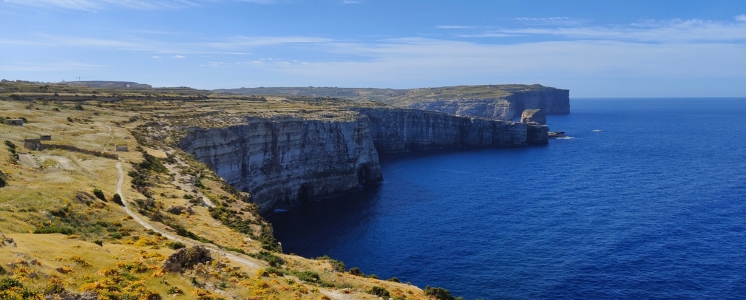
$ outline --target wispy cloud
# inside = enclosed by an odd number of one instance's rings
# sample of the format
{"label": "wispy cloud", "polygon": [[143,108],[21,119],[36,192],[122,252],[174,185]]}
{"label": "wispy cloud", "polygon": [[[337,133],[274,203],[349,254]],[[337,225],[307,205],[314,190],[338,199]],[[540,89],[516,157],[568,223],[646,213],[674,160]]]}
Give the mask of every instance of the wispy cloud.
{"label": "wispy cloud", "polygon": [[473,26],[469,26],[453,25],[438,25],[440,26],[436,26],[436,28],[443,29],[469,29],[474,28]]}
{"label": "wispy cloud", "polygon": [[[706,41],[746,41],[746,22],[730,22],[708,21],[695,19],[691,20],[681,20],[675,19],[666,21],[644,21],[622,26],[572,27],[503,29],[472,35],[465,37],[501,37],[515,35],[531,35],[554,36],[572,39],[590,39],[647,42],[683,42]],[[741,16],[735,18],[740,21]]]}
{"label": "wispy cloud", "polygon": [[342,4],[358,4],[362,3],[360,1],[350,0],[343,0]]}
{"label": "wispy cloud", "polygon": [[176,59],[184,59],[188,57],[181,55],[173,55],[175,56],[171,56],[171,58]]}
{"label": "wispy cloud", "polygon": [[[143,10],[162,9],[170,9],[188,7],[195,7],[211,3],[224,2],[220,0],[4,0],[4,2],[9,3],[39,7],[44,8],[48,8],[53,7],[67,9],[89,11],[93,11],[110,8],[122,8]],[[274,0],[225,0],[227,1],[242,2],[262,4],[268,4],[278,2]]]}
{"label": "wispy cloud", "polygon": [[85,70],[99,68],[103,66],[93,64],[89,64],[77,62],[61,62],[59,63],[20,63],[4,65],[0,65],[0,71],[9,72],[47,72],[64,71]]}
{"label": "wispy cloud", "polygon": [[202,44],[208,47],[226,49],[241,49],[264,46],[287,44],[301,44],[320,43],[331,42],[333,39],[317,37],[295,36],[277,37],[255,36],[257,37],[237,36],[236,37],[228,38],[218,42],[209,42]]}

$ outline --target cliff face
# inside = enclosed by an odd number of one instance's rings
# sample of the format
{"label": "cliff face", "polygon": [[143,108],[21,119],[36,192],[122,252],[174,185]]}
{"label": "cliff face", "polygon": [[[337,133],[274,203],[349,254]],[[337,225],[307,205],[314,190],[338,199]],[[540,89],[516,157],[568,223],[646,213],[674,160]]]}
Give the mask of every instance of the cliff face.
{"label": "cliff face", "polygon": [[380,183],[382,179],[378,156],[370,135],[367,118],[361,115],[352,120],[335,120],[267,119],[253,118],[247,120],[247,124],[223,128],[194,130],[178,142],[180,147],[211,167],[215,172],[236,188],[251,193],[254,202],[258,204],[262,213],[272,212],[275,208],[292,206],[303,200],[358,189],[360,185]]}
{"label": "cliff face", "polygon": [[259,205],[261,213],[265,214],[279,208],[291,207],[305,200],[359,189],[360,185],[378,184],[382,181],[378,153],[389,153],[436,148],[467,147],[508,147],[547,143],[547,126],[457,116],[439,112],[404,109],[376,108],[356,108],[347,117],[326,120],[322,119],[280,118],[246,118],[244,122],[221,128],[203,129],[193,129],[179,141],[179,147],[206,164],[229,183],[238,189],[251,193],[253,201]]}
{"label": "cliff face", "polygon": [[382,153],[390,153],[435,148],[462,147],[505,147],[526,145],[537,138],[528,139],[528,129],[531,125],[509,122],[456,116],[444,113],[406,109],[363,108],[355,110],[365,115],[370,119],[370,130],[372,138],[377,150]]}
{"label": "cliff face", "polygon": [[463,116],[468,116],[510,121],[517,117],[524,109],[540,109],[546,114],[566,114],[570,113],[569,96],[569,90],[565,90],[546,87],[512,91],[500,97],[446,97],[430,96],[424,99],[406,102],[404,107],[408,108],[443,112]]}

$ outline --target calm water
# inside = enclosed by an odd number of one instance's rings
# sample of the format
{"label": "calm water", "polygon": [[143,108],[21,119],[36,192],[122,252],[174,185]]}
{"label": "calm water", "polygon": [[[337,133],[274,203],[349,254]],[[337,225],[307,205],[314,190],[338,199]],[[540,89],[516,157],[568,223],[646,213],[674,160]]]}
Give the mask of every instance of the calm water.
{"label": "calm water", "polygon": [[573,139],[551,141],[548,147],[409,154],[382,158],[384,185],[354,197],[313,203],[273,218],[276,234],[286,251],[309,257],[328,255],[386,279],[393,276],[418,286],[442,286],[467,299],[593,298],[746,298],[746,99],[573,99],[571,115],[549,117],[550,129],[566,131]]}

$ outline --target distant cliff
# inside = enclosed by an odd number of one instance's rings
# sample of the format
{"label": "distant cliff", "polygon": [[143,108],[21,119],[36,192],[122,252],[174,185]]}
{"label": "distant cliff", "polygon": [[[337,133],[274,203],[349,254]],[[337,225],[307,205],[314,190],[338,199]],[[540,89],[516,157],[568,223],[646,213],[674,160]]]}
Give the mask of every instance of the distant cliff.
{"label": "distant cliff", "polygon": [[439,88],[434,91],[430,89],[423,89],[410,93],[406,97],[392,104],[397,106],[418,109],[444,112],[462,116],[471,116],[510,121],[520,116],[524,109],[540,109],[546,114],[566,114],[570,113],[569,96],[569,90],[558,89],[536,85],[531,86],[498,86],[499,89],[487,86],[482,90],[472,91],[478,87],[470,87],[471,91],[465,87],[444,88]]}
{"label": "distant cliff", "polygon": [[378,154],[438,148],[467,147],[511,147],[547,143],[546,126],[456,116],[445,113],[407,109],[373,108],[355,108],[343,118],[321,119],[307,119],[299,117],[246,117],[241,123],[221,128],[193,128],[177,143],[181,149],[193,154],[234,187],[252,194],[253,201],[258,204],[263,215],[276,209],[294,206],[305,200],[357,190],[360,186],[380,183],[382,178]]}
{"label": "distant cliff", "polygon": [[344,88],[330,87],[270,87],[217,90],[219,92],[224,92],[242,94],[265,95],[303,96],[345,98],[357,101],[372,101],[385,103],[397,107],[437,111],[463,116],[468,116],[510,121],[518,117],[524,109],[540,109],[549,115],[556,114],[566,114],[570,113],[569,90],[552,88],[536,84],[532,85],[513,85],[484,85],[405,89]]}
{"label": "distant cliff", "polygon": [[245,125],[233,126],[226,128],[200,129],[189,132],[179,143],[180,148],[193,154],[234,187],[252,194],[253,201],[259,205],[263,215],[277,208],[284,208],[296,205],[300,201],[355,190],[361,185],[380,183],[382,179],[378,155],[371,139],[367,117],[360,115],[351,121],[336,120],[332,121],[272,118],[248,118]]}
{"label": "distant cliff", "polygon": [[[480,118],[461,117],[445,113],[408,109],[368,108],[354,109],[370,118],[370,130],[373,142],[380,153],[388,153],[437,148],[462,147],[503,147],[524,146],[530,144],[547,144],[546,126],[492,120]],[[528,128],[532,128],[530,136]]]}

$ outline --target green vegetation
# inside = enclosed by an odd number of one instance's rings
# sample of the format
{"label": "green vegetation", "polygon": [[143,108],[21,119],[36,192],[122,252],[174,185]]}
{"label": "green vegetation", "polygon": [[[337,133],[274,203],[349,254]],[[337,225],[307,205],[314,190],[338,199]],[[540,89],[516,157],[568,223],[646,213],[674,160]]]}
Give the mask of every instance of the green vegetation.
{"label": "green vegetation", "polygon": [[448,290],[440,287],[433,288],[435,287],[426,286],[425,290],[424,291],[426,295],[431,296],[438,300],[463,300],[463,298],[461,297],[453,297]]}
{"label": "green vegetation", "polygon": [[386,299],[390,297],[390,295],[389,291],[382,287],[378,286],[375,286],[366,292],[369,294],[376,295],[374,296],[382,297]]}
{"label": "green vegetation", "polygon": [[106,198],[102,190],[98,189],[94,189],[93,192],[94,195],[98,198],[103,201],[106,201]]}

